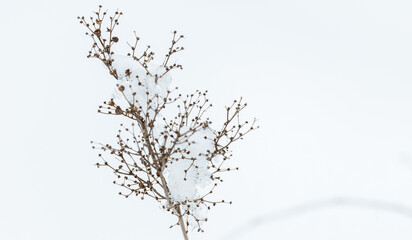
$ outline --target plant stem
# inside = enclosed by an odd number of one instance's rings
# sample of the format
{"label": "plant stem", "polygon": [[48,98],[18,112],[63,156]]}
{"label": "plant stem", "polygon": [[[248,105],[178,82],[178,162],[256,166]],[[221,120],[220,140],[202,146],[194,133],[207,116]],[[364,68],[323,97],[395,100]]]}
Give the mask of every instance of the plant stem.
{"label": "plant stem", "polygon": [[181,228],[181,230],[185,240],[189,240],[186,228],[184,223],[183,218],[181,214],[181,210],[179,205],[177,208],[176,206],[176,209],[179,215],[178,217],[179,219],[179,224]]}
{"label": "plant stem", "polygon": [[184,240],[189,240],[187,232],[181,212],[180,206],[177,206],[173,207],[172,201],[171,201],[169,193],[169,190],[165,179],[163,173],[160,173],[160,176],[165,194],[169,208],[174,208],[174,209],[178,215],[177,216],[179,220],[179,224],[184,238]]}
{"label": "plant stem", "polygon": [[165,162],[166,160],[163,158],[158,156],[154,151],[150,143],[150,140],[147,129],[147,126],[145,122],[141,120],[137,114],[135,114],[137,121],[141,128],[144,138],[146,142],[146,145],[150,154],[153,159],[153,162],[161,165],[161,168],[159,172],[161,181],[162,183],[162,187],[164,190],[168,205],[169,208],[174,208],[176,212],[178,215],[177,216],[179,220],[179,224],[184,238],[184,240],[189,240],[187,232],[181,212],[180,206],[173,207],[172,200],[171,202],[170,195],[170,191],[168,188],[166,180],[163,174],[164,166],[166,165]]}

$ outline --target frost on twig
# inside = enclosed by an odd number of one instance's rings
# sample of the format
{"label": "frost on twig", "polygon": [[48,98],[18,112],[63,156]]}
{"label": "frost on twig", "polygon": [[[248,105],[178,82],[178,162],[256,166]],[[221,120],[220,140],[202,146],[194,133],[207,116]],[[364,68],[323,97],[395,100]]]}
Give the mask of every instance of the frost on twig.
{"label": "frost on twig", "polygon": [[207,97],[207,91],[198,90],[190,94],[180,94],[177,87],[171,88],[170,70],[183,68],[180,64],[171,63],[172,56],[185,48],[178,46],[183,36],[174,31],[172,41],[161,65],[153,65],[154,54],[148,45],[140,55],[137,49],[140,38],[135,34],[135,42],[129,45],[130,51],[126,56],[116,55],[113,51],[113,47],[120,39],[113,34],[122,12],[116,11],[113,16],[107,17],[107,12],[101,12],[101,5],[91,18],[78,17],[80,23],[87,28],[87,35],[94,41],[87,57],[99,59],[107,68],[116,81],[114,97],[99,106],[98,113],[120,116],[128,121],[122,124],[116,136],[116,145],[92,143],[92,148],[99,150],[100,160],[95,166],[111,169],[117,178],[112,182],[124,188],[119,194],[125,197],[137,196],[142,199],[151,198],[159,202],[163,208],[179,218],[175,225],[180,225],[187,240],[188,226],[203,232],[201,223],[207,220],[207,210],[218,204],[232,202],[212,200],[211,195],[219,183],[223,182],[222,173],[238,169],[226,167],[225,163],[231,156],[230,146],[256,128],[255,121],[241,121],[240,112],[248,105],[240,98],[226,108],[226,117],[219,128],[213,129],[211,120],[207,115],[207,111],[212,105]]}

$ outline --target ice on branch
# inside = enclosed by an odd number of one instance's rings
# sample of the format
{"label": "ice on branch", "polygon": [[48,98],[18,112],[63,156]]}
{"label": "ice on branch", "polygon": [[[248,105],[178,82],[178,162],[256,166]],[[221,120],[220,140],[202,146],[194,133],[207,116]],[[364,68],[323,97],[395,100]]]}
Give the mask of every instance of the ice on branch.
{"label": "ice on branch", "polygon": [[174,159],[165,170],[165,175],[167,178],[172,200],[178,202],[182,203],[186,201],[194,201],[200,198],[208,192],[209,188],[213,183],[212,178],[212,163],[207,159],[211,157],[208,155],[214,151],[214,141],[213,143],[214,134],[213,130],[209,128],[201,129],[188,137],[188,142],[182,145],[183,148],[187,148],[187,159],[179,159],[179,156],[170,156]]}
{"label": "ice on branch", "polygon": [[[147,98],[151,99],[156,97],[157,94],[160,99],[166,97],[172,81],[170,74],[166,73],[166,68],[163,66],[152,64],[153,63],[148,64],[147,69],[152,74],[148,75],[145,69],[137,62],[130,57],[129,56],[113,55],[113,61],[112,66],[116,70],[118,77],[118,81],[116,82],[115,97],[122,100],[126,100],[130,103],[134,102],[133,100],[143,103],[147,102]],[[118,91],[123,87],[124,91]]]}
{"label": "ice on branch", "polygon": [[[200,128],[198,131],[193,131],[187,126],[182,126],[181,132],[191,132],[182,137],[182,142],[176,145],[182,149],[186,149],[186,155],[183,159],[181,152],[175,152],[169,157],[170,161],[164,168],[163,173],[166,178],[171,201],[175,204],[185,204],[184,209],[200,219],[206,219],[206,214],[204,210],[204,206],[197,206],[200,198],[208,192],[213,184],[212,176],[213,168],[211,163],[208,159],[210,154],[214,151],[214,131],[209,127]],[[150,72],[162,77],[158,79],[150,75],[134,60],[127,56],[114,55],[112,66],[116,70],[118,77],[116,84],[114,95],[114,100],[120,105],[126,106],[134,104],[138,105],[142,105],[142,109],[149,108],[153,111],[148,111],[149,115],[153,117],[157,106],[153,103],[160,100],[163,104],[164,97],[168,96],[172,79],[169,73],[165,74],[165,67],[149,63],[148,68]],[[159,114],[153,120],[157,125],[153,126],[154,130],[152,134],[154,138],[160,139],[162,138],[160,129],[165,128],[165,124],[159,123],[159,119],[164,116]],[[146,107],[147,99],[153,99],[152,104]],[[169,147],[174,143],[168,140],[165,145]],[[166,206],[168,202],[164,202],[163,205]],[[188,204],[190,202],[194,203],[192,205]]]}

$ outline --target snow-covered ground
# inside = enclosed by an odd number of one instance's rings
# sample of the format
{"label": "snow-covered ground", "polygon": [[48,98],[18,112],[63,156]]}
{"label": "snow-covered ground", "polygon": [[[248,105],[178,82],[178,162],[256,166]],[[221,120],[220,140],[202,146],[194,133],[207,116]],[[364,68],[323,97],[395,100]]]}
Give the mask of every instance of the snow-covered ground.
{"label": "snow-covered ground", "polygon": [[[177,55],[185,70],[172,72],[174,81],[183,92],[206,88],[214,105],[211,115],[223,121],[225,104],[242,95],[249,104],[244,118],[258,117],[261,128],[236,145],[231,163],[240,167],[240,171],[228,174],[225,181],[215,193],[217,199],[233,200],[233,206],[222,205],[211,210],[203,234],[191,234],[191,240],[310,239],[412,239],[412,233],[412,52],[412,4],[408,1],[296,1],[191,1],[101,1],[104,8],[113,10],[118,8],[125,13],[118,28],[120,43],[119,55],[127,50],[126,41],[133,42],[133,30],[137,31],[144,44],[151,44],[160,60],[175,29],[184,34],[184,52]],[[111,184],[112,173],[94,168],[96,153],[90,149],[89,140],[112,142],[120,121],[114,117],[97,114],[97,107],[112,93],[113,81],[97,60],[85,59],[90,43],[76,17],[96,10],[98,4],[93,1],[34,1],[4,1],[1,5],[0,67],[2,74],[0,92],[2,107],[0,130],[0,239],[67,240],[80,239],[181,239],[179,228],[169,229],[176,219],[164,213],[154,201],[122,198],[117,195],[119,189]]]}

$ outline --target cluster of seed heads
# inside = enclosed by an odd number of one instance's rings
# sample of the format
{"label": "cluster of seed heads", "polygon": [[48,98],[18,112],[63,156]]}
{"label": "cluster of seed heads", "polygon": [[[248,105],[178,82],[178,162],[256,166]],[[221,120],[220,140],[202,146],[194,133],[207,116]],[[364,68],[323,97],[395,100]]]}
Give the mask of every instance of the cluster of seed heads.
{"label": "cluster of seed heads", "polygon": [[[195,220],[198,231],[203,231],[200,222],[208,220],[197,218],[193,211],[196,207],[205,206],[209,209],[219,203],[232,203],[224,200],[219,201],[209,200],[210,196],[219,183],[224,182],[220,173],[239,169],[224,167],[225,162],[232,156],[230,146],[258,127],[255,127],[256,120],[249,122],[240,120],[239,114],[248,105],[241,100],[236,100],[226,108],[226,118],[221,126],[213,131],[213,137],[204,136],[205,141],[213,141],[214,148],[198,155],[206,159],[213,183],[209,191],[196,199],[179,202],[172,199],[166,178],[163,174],[170,164],[177,161],[189,161],[190,165],[184,172],[185,180],[190,169],[198,167],[198,157],[191,155],[187,147],[195,143],[189,138],[201,130],[206,128],[210,129],[212,122],[206,115],[207,111],[212,105],[207,97],[207,91],[196,90],[194,93],[185,95],[178,93],[178,88],[168,90],[165,96],[146,92],[146,100],[142,102],[135,98],[137,93],[133,91],[135,86],[124,84],[118,84],[118,89],[127,101],[127,105],[118,104],[116,99],[107,100],[99,107],[98,112],[104,114],[120,116],[127,120],[128,124],[122,124],[116,136],[116,143],[112,145],[92,142],[92,148],[100,150],[98,155],[101,160],[95,164],[98,168],[103,167],[111,169],[117,178],[112,182],[125,190],[118,193],[127,198],[131,196],[137,196],[142,199],[151,198],[161,203],[164,209],[177,216],[179,220],[172,226],[180,225],[186,240],[190,218]],[[119,19],[123,12],[116,11],[109,19],[106,27],[107,11],[102,12],[100,7],[88,21],[85,17],[78,17],[80,23],[87,28],[87,35],[94,41],[87,57],[96,58],[103,62],[115,79],[119,81],[119,72],[113,65],[113,45],[119,41],[118,37],[114,35],[114,29],[119,23]],[[139,39],[135,34],[135,43],[130,46],[131,52],[126,54],[144,68],[157,84],[170,70],[183,68],[178,64],[169,64],[171,56],[185,48],[176,45],[183,37],[174,31],[171,45],[168,50],[163,61],[164,73],[158,74],[153,74],[149,71],[148,63],[154,59],[154,55],[149,46],[138,57],[136,52]],[[127,69],[123,74],[127,79],[136,78],[132,83],[144,88],[144,84],[139,80],[138,76],[132,76],[131,70]],[[126,90],[130,90],[133,96],[132,100],[124,94]]]}

